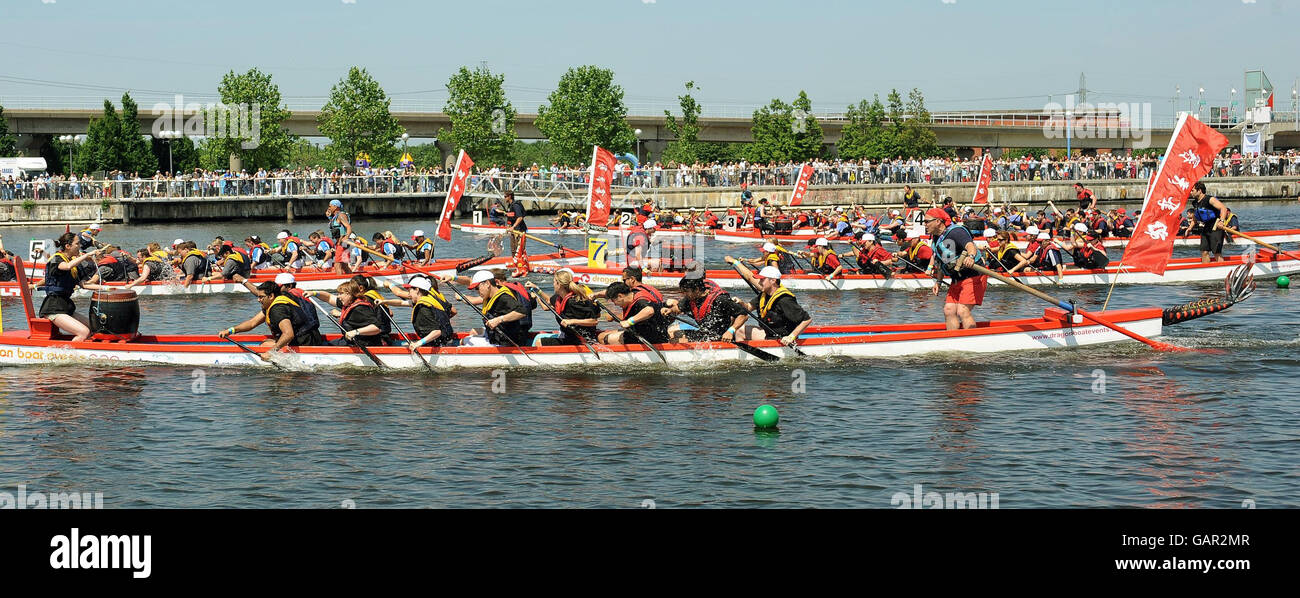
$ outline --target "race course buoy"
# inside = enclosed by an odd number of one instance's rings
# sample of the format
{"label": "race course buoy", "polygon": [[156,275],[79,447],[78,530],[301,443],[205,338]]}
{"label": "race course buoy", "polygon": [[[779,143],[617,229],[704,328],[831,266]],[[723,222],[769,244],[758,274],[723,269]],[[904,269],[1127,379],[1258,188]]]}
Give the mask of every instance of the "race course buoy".
{"label": "race course buoy", "polygon": [[758,407],[753,414],[753,420],[755,428],[760,430],[775,429],[779,421],[779,414],[777,410],[774,406],[765,404]]}
{"label": "race course buoy", "polygon": [[1278,288],[1289,288],[1290,279],[1287,275],[1283,275],[1276,278],[1276,283]]}

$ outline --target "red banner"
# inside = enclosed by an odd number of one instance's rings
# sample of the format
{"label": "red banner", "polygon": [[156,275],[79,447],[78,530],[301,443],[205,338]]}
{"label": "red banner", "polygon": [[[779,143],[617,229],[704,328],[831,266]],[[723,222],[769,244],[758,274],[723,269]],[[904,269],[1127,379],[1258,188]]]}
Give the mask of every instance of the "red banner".
{"label": "red banner", "polygon": [[1160,166],[1149,185],[1142,209],[1142,213],[1121,262],[1134,268],[1162,275],[1172,254],[1172,248],[1192,186],[1212,169],[1214,157],[1230,143],[1227,138],[1195,118],[1185,114],[1180,119]]}
{"label": "red banner", "polygon": [[974,204],[988,204],[988,198],[989,186],[991,182],[991,167],[992,163],[991,154],[984,152],[979,176],[973,200]]}
{"label": "red banner", "polygon": [[788,203],[789,206],[797,206],[801,204],[805,195],[811,177],[813,173],[813,167],[808,164],[804,164],[801,168],[790,199]]}
{"label": "red banner", "polygon": [[611,179],[616,160],[612,153],[598,146],[594,146],[592,163],[590,171],[590,183],[587,204],[586,222],[589,227],[607,228],[608,224],[611,204]]}
{"label": "red banner", "polygon": [[437,228],[437,236],[446,241],[451,241],[451,222],[457,205],[468,183],[470,172],[473,162],[464,150],[461,150],[458,157],[452,179]]}

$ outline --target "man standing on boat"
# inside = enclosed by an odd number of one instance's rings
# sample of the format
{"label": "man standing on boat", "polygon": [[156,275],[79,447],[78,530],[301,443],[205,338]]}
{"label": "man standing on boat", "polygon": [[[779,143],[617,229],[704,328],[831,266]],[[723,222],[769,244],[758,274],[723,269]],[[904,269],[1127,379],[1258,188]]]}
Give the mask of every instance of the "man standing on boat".
{"label": "man standing on boat", "polygon": [[330,201],[329,206],[325,214],[328,221],[328,226],[330,235],[333,239],[336,242],[343,238],[347,237],[353,233],[349,214],[342,209],[344,204],[339,200],[335,199]]}
{"label": "man standing on boat", "polygon": [[[980,258],[980,253],[969,230],[963,226],[954,224],[943,209],[933,208],[924,213],[926,231],[934,240],[931,267],[940,282],[945,277],[951,278],[944,308],[946,326],[949,330],[974,328],[976,324],[972,314],[972,307],[981,305],[987,285],[987,276],[974,271],[972,267]],[[933,293],[937,295],[941,286],[936,282]]]}
{"label": "man standing on boat", "polygon": [[[507,203],[508,209],[506,216],[510,227],[519,233],[510,235],[509,251],[511,255],[516,255],[521,252],[526,252],[527,237],[523,235],[529,230],[525,221],[526,211],[523,203],[514,197],[513,191],[508,190],[503,193],[503,201]],[[518,251],[516,251],[516,243],[518,243]]]}
{"label": "man standing on boat", "polygon": [[1076,192],[1076,197],[1079,203],[1079,208],[1080,212],[1095,209],[1097,201],[1094,193],[1091,189],[1087,188],[1081,183],[1076,182],[1074,185]]}
{"label": "man standing on boat", "polygon": [[1202,263],[1209,263],[1213,252],[1213,261],[1223,261],[1222,250],[1225,238],[1226,232],[1217,227],[1217,223],[1221,221],[1226,224],[1230,222],[1231,212],[1223,202],[1216,197],[1207,195],[1204,183],[1198,181],[1193,187],[1189,197],[1196,221],[1201,226],[1200,241],[1201,259]]}

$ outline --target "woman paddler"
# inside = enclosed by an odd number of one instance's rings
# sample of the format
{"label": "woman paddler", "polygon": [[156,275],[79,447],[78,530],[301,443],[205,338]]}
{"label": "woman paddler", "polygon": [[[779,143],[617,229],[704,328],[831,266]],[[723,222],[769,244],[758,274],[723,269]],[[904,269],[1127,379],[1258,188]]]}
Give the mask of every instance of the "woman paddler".
{"label": "woman paddler", "polygon": [[[799,336],[811,323],[811,317],[798,303],[794,295],[781,284],[781,274],[778,269],[768,266],[760,270],[757,277],[743,264],[739,264],[738,271],[749,283],[760,290],[753,303],[744,304],[747,311],[754,311],[763,322],[781,337],[781,343],[793,347]],[[740,331],[742,339],[757,340],[769,338],[764,328],[757,326],[747,326]],[[730,264],[736,264],[737,260],[727,255],[724,259]]]}
{"label": "woman paddler", "polygon": [[354,280],[349,280],[339,284],[334,295],[324,291],[304,291],[304,294],[322,299],[327,303],[338,308],[337,317],[346,338],[335,339],[327,344],[338,346],[347,346],[355,342],[364,346],[378,346],[384,344],[381,322],[384,317],[378,310],[382,308],[376,306],[365,295],[366,290]]}
{"label": "woman paddler", "polygon": [[590,297],[592,290],[574,282],[572,270],[565,268],[556,272],[553,277],[553,294],[548,295],[536,285],[526,281],[524,285],[545,302],[541,307],[546,310],[546,305],[552,306],[561,334],[560,338],[550,337],[540,337],[540,346],[565,345],[582,345],[584,338],[588,343],[597,342],[598,338],[597,324],[599,319],[600,310]]}
{"label": "woman paddler", "polygon": [[272,347],[271,351],[259,355],[263,361],[270,361],[269,355],[288,346],[312,346],[326,344],[316,326],[311,325],[303,315],[304,310],[303,299],[295,297],[289,293],[288,289],[272,281],[266,281],[257,287],[257,296],[261,309],[256,315],[241,323],[221,331],[217,335],[223,339],[233,334],[252,330],[265,322],[271,330],[270,338],[262,342],[262,346]]}
{"label": "woman paddler", "polygon": [[83,280],[81,269],[88,268],[96,270],[93,260],[100,250],[95,249],[83,254],[77,234],[69,232],[60,236],[56,241],[57,252],[47,260],[44,284],[46,295],[40,307],[39,317],[47,318],[62,331],[73,335],[73,342],[83,341],[91,335],[88,320],[77,314],[71,296],[77,286],[90,290],[107,290],[108,287],[98,284],[98,274],[93,275],[89,280]]}
{"label": "woman paddler", "polygon": [[392,282],[385,283],[390,291],[403,300],[401,305],[413,307],[411,323],[418,338],[407,343],[407,348],[413,351],[425,345],[434,347],[449,346],[457,346],[459,342],[451,323],[451,319],[457,312],[448,299],[438,290],[436,281],[423,275],[417,275],[400,288]]}

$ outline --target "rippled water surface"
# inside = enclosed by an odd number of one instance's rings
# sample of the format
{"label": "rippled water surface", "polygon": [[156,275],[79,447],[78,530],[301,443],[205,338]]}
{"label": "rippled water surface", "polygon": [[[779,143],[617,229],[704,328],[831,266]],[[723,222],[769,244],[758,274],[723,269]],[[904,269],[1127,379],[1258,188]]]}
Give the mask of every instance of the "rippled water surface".
{"label": "rippled water surface", "polygon": [[[637,507],[650,498],[659,507],[888,507],[895,492],[997,492],[1001,508],[1111,506],[1239,508],[1245,498],[1262,507],[1300,506],[1298,410],[1293,384],[1300,373],[1300,314],[1295,293],[1262,279],[1256,296],[1224,313],[1167,329],[1163,340],[1214,352],[1156,353],[1135,343],[1074,350],[977,356],[943,354],[904,359],[600,370],[511,370],[498,382],[489,371],[467,370],[437,375],[340,370],[287,373],[215,368],[196,371],[168,366],[92,364],[0,368],[0,492],[102,492],[107,507],[336,507],[348,499],[363,507]],[[934,321],[943,304],[927,292],[866,291],[800,294],[817,323]],[[211,333],[251,316],[258,307],[247,295],[141,299],[143,332]],[[135,244],[275,232],[279,223],[242,221],[185,225],[108,225],[101,238]],[[1174,305],[1212,294],[1221,284],[1116,289],[1110,307]],[[1288,204],[1237,205],[1247,229],[1300,227],[1300,207]],[[1004,288],[992,288],[979,317],[1038,315],[1047,304]],[[749,417],[764,402],[779,407],[780,433],[755,432]],[[11,249],[63,231],[61,227],[1,230]],[[433,229],[433,222],[357,221],[360,231]],[[462,235],[439,255],[480,255],[484,239]],[[1106,288],[1058,290],[1083,305],[1101,306]],[[753,254],[753,248],[705,242],[702,252],[713,263],[725,252]],[[4,327],[23,328],[18,302],[4,299]],[[457,327],[474,324],[462,313]]]}

